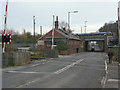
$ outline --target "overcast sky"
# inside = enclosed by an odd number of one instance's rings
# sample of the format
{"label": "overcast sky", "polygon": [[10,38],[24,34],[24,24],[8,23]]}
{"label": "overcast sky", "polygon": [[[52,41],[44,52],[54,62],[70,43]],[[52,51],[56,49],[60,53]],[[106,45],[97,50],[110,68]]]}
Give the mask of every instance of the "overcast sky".
{"label": "overcast sky", "polygon": [[[81,25],[83,28],[83,33],[84,31],[84,22],[87,21],[89,21],[86,23],[87,27],[87,32],[95,32],[102,26],[107,22],[114,21],[114,23],[117,19],[117,14],[118,2],[94,2],[96,1],[88,2],[67,2],[48,2],[45,0],[46,2],[19,2],[14,2],[16,0],[12,0],[14,1],[12,2],[9,2],[8,9],[8,15],[7,24],[7,28],[11,29],[12,28],[19,31],[19,32],[23,32],[23,29],[27,29],[25,30],[33,33],[33,24],[32,19],[33,21],[33,16],[36,16],[36,32],[39,33],[39,27],[42,26],[43,26],[43,32],[45,33],[49,31],[52,27],[53,19],[53,15],[58,16],[59,18],[59,22],[63,21],[67,22],[68,14],[69,10],[71,12],[77,9],[78,13],[71,13],[70,16],[71,18],[70,23],[71,29],[74,29],[74,33],[81,33]],[[2,5],[0,5],[0,29],[3,29],[4,27],[4,22],[5,6],[5,2],[2,2]]]}

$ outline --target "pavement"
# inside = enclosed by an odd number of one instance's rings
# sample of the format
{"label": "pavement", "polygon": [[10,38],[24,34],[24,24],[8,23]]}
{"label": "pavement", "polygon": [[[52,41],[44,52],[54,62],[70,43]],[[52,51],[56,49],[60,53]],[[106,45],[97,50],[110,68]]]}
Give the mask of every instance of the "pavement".
{"label": "pavement", "polygon": [[106,60],[107,64],[106,77],[106,82],[104,86],[104,88],[118,88],[120,90],[120,72],[119,74],[120,70],[120,66],[118,62],[116,61],[112,61],[111,65],[108,60],[109,59]]}

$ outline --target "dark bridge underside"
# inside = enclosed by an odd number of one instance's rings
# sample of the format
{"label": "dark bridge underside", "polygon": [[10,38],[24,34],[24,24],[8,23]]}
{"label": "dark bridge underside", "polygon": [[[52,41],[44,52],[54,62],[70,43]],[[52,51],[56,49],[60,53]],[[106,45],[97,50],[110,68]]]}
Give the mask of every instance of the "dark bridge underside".
{"label": "dark bridge underside", "polygon": [[85,48],[84,48],[86,52],[93,52],[91,49],[90,42],[92,41],[96,41],[98,43],[94,44],[95,47],[94,52],[104,52],[105,50],[105,41],[103,40],[86,40],[85,43]]}

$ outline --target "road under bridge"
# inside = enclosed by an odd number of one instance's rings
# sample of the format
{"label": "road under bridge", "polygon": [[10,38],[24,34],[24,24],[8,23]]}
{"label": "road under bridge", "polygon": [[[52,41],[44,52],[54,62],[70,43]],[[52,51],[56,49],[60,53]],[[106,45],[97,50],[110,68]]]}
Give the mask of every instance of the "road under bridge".
{"label": "road under bridge", "polygon": [[[100,52],[105,52],[107,49],[107,35],[110,35],[110,33],[106,32],[100,32],[102,33],[98,32],[100,33],[93,33],[79,34],[73,34],[76,36],[80,38],[84,45],[83,44],[84,48],[84,51],[91,51],[91,46],[94,45],[95,45],[95,51]],[[99,49],[97,48],[96,47],[96,46],[100,48]]]}

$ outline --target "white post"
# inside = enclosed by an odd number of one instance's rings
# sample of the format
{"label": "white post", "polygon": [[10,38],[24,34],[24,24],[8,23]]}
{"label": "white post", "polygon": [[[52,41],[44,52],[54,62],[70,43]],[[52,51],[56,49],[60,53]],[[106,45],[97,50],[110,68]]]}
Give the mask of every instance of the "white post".
{"label": "white post", "polygon": [[54,45],[54,28],[52,31],[52,45],[51,49],[53,49]]}
{"label": "white post", "polygon": [[51,49],[53,49],[54,45],[54,14],[53,16],[53,24],[52,35],[52,42]]}
{"label": "white post", "polygon": [[0,89],[2,90],[2,35],[0,35],[1,36],[0,40],[1,38],[0,43]]}
{"label": "white post", "polygon": [[3,53],[5,53],[5,44],[4,42]]}
{"label": "white post", "polygon": [[120,0],[118,3],[118,31],[119,37],[118,35],[119,39],[119,46],[120,44]]}

